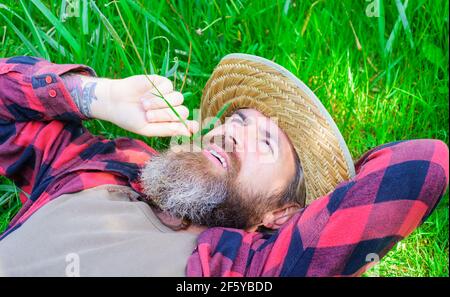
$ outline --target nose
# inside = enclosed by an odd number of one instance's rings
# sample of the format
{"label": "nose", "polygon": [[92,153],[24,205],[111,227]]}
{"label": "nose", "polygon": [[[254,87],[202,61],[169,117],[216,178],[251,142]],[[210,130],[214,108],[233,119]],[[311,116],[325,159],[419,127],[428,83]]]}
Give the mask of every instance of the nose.
{"label": "nose", "polygon": [[241,149],[243,141],[241,140],[243,139],[235,128],[231,127],[231,125],[223,124],[210,131],[202,140],[203,144],[204,145],[213,143],[220,146],[228,152],[232,152],[232,151],[236,152]]}
{"label": "nose", "polygon": [[219,126],[209,132],[207,136],[205,137],[206,143],[214,143],[223,145],[227,151],[233,151],[240,154],[248,152],[256,152],[257,127],[252,123],[244,125],[237,123],[229,122]]}
{"label": "nose", "polygon": [[224,134],[227,142],[230,142],[233,146],[235,151],[243,153],[252,145],[250,139],[254,136],[253,129],[252,125],[243,125],[231,123],[226,125]]}

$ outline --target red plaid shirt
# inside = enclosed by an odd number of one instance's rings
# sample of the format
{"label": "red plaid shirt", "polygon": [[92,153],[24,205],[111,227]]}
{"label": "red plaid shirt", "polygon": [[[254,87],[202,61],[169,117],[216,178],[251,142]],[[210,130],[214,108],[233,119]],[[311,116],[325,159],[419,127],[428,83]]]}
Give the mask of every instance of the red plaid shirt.
{"label": "red plaid shirt", "polygon": [[[446,144],[440,141],[427,139],[406,141],[386,144],[370,150],[356,164],[357,175],[352,179],[339,184],[333,192],[317,200],[290,219],[279,231],[272,235],[227,228],[211,228],[199,235],[197,247],[187,262],[187,276],[322,276],[359,275],[369,268],[372,259],[381,258],[400,240],[408,235],[428,217],[448,187],[448,149]],[[128,138],[110,140],[90,134],[81,122],[86,119],[75,106],[60,76],[69,71],[89,75],[96,75],[91,69],[82,65],[57,65],[34,57],[15,57],[0,60],[0,174],[12,179],[21,190],[22,207],[0,239],[17,230],[26,220],[44,204],[64,194],[73,193],[104,184],[127,185],[142,194],[138,178],[141,167],[157,152],[141,141]]]}

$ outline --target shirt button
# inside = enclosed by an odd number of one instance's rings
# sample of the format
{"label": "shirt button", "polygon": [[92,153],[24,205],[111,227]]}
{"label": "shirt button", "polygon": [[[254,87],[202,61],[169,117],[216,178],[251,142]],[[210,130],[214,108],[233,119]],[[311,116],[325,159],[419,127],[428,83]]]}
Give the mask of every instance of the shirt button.
{"label": "shirt button", "polygon": [[49,93],[48,93],[50,97],[54,98],[54,96],[55,98],[57,94],[55,90],[53,89],[49,90]]}
{"label": "shirt button", "polygon": [[46,83],[48,84],[52,83],[52,77],[50,76],[46,76],[45,79]]}

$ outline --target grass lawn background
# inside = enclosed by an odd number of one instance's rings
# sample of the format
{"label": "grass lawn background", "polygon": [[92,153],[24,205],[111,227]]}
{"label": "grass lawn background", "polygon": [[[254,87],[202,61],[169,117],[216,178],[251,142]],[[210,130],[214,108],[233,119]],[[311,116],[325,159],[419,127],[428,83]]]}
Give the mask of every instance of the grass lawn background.
{"label": "grass lawn background", "polygon": [[[117,2],[80,0],[24,1],[0,0],[0,56],[30,55],[44,57],[56,63],[82,63],[93,67],[99,76],[118,78],[143,73],[143,68],[133,46],[133,41],[142,59],[147,72],[168,76],[173,79],[178,90],[182,89],[186,104],[190,109],[199,108],[202,89],[214,67],[225,54],[239,52],[259,55],[275,61],[290,70],[312,89],[331,113],[346,140],[354,159],[370,148],[391,141],[419,138],[436,138],[448,143],[448,68],[449,62],[448,1],[405,0],[379,1],[378,11],[370,9],[377,3],[373,1],[276,1],[260,0],[252,1],[236,0],[228,1],[170,0],[136,1],[122,0]],[[449,276],[448,229],[448,192],[429,219],[406,239],[395,246],[380,263],[364,275],[368,276]],[[0,233],[5,227],[20,207],[16,188],[11,181],[0,176]],[[168,139],[149,139],[132,134],[106,122],[92,120],[84,124],[94,133],[110,138],[121,136],[137,137],[160,150],[168,146]],[[78,3],[78,7],[68,6]]]}

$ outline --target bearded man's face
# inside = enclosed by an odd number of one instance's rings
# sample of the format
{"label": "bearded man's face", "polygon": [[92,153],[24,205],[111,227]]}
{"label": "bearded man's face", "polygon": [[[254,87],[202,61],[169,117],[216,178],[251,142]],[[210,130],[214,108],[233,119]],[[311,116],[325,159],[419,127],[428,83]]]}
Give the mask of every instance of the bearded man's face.
{"label": "bearded man's face", "polygon": [[203,149],[194,150],[191,145],[174,147],[151,159],[146,165],[141,173],[142,186],[147,197],[162,210],[176,217],[189,219],[194,224],[210,227],[217,226],[239,228],[247,228],[261,222],[261,217],[267,210],[280,206],[278,199],[292,180],[295,174],[294,151],[286,136],[273,121],[252,109],[241,109],[236,112],[222,125],[209,132],[203,139]]}

